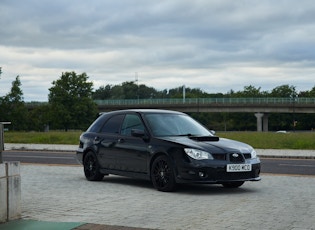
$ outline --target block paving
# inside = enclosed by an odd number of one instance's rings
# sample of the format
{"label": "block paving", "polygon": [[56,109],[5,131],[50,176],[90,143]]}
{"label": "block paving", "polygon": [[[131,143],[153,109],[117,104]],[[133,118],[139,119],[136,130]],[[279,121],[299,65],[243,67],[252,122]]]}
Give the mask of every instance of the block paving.
{"label": "block paving", "polygon": [[159,192],[154,189],[150,182],[115,176],[106,176],[102,182],[90,182],[85,179],[82,166],[54,166],[21,164],[22,202],[22,219],[62,222],[78,222],[87,223],[75,229],[83,230],[87,229],[100,230],[107,229],[111,230],[144,229],[246,229],[286,229],[290,230],[315,229],[315,176],[301,176],[262,174],[262,180],[258,182],[247,182],[241,187],[237,189],[227,189],[217,185],[181,185],[176,192],[168,193]]}

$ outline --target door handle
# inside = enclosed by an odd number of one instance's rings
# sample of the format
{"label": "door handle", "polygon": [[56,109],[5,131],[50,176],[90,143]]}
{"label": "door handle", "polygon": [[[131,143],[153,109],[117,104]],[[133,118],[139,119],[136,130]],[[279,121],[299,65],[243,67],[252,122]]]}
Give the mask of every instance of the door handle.
{"label": "door handle", "polygon": [[120,140],[119,138],[117,142],[120,143],[124,143],[126,141],[122,138],[120,138]]}

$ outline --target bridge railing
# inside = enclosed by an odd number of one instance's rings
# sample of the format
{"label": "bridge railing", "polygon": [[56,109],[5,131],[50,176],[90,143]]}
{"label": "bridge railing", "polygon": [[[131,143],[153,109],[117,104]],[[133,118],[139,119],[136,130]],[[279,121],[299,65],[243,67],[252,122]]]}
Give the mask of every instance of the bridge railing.
{"label": "bridge railing", "polygon": [[95,100],[96,105],[137,105],[135,104],[144,105],[157,105],[170,104],[168,105],[191,104],[315,104],[315,98],[197,98],[175,99],[135,99],[113,100]]}

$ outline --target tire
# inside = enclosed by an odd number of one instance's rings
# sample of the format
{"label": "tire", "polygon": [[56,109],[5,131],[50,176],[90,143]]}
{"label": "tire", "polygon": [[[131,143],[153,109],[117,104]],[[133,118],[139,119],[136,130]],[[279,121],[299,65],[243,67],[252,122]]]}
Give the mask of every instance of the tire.
{"label": "tire", "polygon": [[240,181],[238,181],[236,182],[232,182],[222,183],[223,187],[228,188],[237,188],[241,186],[246,182],[242,181],[239,182]]}
{"label": "tire", "polygon": [[100,168],[96,155],[92,152],[88,152],[85,156],[83,161],[84,173],[87,180],[92,181],[100,181],[103,179],[104,175],[99,172]]}
{"label": "tire", "polygon": [[176,188],[176,184],[172,165],[169,158],[167,156],[163,155],[158,157],[153,161],[153,163],[151,169],[151,180],[153,185],[158,191],[169,192],[174,191]]}

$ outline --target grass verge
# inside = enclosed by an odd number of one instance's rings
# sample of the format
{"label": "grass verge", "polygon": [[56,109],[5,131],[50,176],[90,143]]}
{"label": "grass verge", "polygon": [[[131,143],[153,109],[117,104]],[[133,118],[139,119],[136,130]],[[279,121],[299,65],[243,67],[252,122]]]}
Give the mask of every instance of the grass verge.
{"label": "grass verge", "polygon": [[80,131],[74,131],[64,132],[60,131],[40,132],[14,132],[8,131],[10,132],[4,132],[4,137],[5,143],[16,143],[37,144],[67,144],[74,145],[79,144],[79,137],[82,132]]}
{"label": "grass verge", "polygon": [[315,150],[315,132],[295,132],[285,133],[263,132],[218,132],[217,134],[218,136],[236,140],[247,143],[258,149],[306,149]]}
{"label": "grass verge", "polygon": [[[297,132],[285,133],[263,132],[217,132],[217,136],[232,139],[247,143],[251,145],[255,148],[264,149],[310,149],[315,150],[315,132]],[[79,137],[82,132],[80,131],[63,132],[61,131],[39,132],[13,132],[9,131],[4,133],[4,138],[6,143],[18,143],[41,144],[64,144],[77,145],[79,142]]]}

